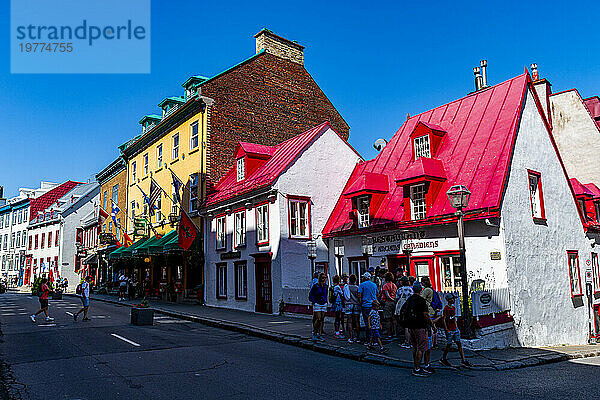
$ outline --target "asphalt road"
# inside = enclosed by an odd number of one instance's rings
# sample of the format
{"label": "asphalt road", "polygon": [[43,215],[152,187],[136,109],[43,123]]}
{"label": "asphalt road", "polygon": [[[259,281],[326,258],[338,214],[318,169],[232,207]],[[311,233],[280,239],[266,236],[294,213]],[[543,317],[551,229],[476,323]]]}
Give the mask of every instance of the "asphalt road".
{"label": "asphalt road", "polygon": [[45,323],[40,316],[34,325],[28,317],[38,306],[37,298],[16,294],[2,294],[0,298],[0,369],[3,396],[12,399],[270,399],[368,399],[376,398],[513,399],[597,399],[600,388],[600,359],[589,359],[501,372],[475,371],[438,371],[435,375],[425,378],[412,377],[409,370],[368,364],[326,355],[299,348],[158,315],[158,323],[151,327],[135,327],[129,324],[128,308],[93,301],[90,311],[91,321],[74,323],[71,314],[79,308],[79,302],[72,298],[50,302],[51,315],[57,319],[52,323]]}

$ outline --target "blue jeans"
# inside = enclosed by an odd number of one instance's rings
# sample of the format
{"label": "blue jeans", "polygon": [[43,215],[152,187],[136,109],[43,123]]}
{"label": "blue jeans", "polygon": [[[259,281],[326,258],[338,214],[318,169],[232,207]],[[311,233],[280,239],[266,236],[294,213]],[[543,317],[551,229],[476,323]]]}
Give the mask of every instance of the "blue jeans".
{"label": "blue jeans", "polygon": [[368,307],[362,306],[361,309],[362,314],[365,325],[365,329],[366,339],[367,341],[370,340],[371,335],[371,331],[368,327],[368,318],[372,307]]}

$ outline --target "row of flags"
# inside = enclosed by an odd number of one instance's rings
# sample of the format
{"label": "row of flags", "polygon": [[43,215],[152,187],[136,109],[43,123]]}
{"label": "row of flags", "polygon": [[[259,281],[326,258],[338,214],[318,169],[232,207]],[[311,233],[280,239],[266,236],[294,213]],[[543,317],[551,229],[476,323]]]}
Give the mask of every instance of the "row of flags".
{"label": "row of flags", "polygon": [[[179,246],[186,250],[190,248],[198,232],[198,228],[193,222],[189,216],[181,206],[181,201],[180,190],[185,187],[183,183],[171,169],[172,181],[174,190],[173,199],[151,176],[150,191],[148,196],[136,183],[136,185],[142,194],[144,203],[148,206],[149,215],[153,216],[157,207],[155,207],[156,202],[163,192],[173,203],[178,205],[181,212],[180,222],[178,236],[178,242]],[[133,241],[122,228],[120,224],[117,220],[117,215],[121,210],[111,199],[111,217],[118,230],[123,232],[123,245],[127,247],[134,243]],[[109,215],[100,206],[100,226],[105,220]],[[149,221],[147,222],[157,238],[161,237]]]}

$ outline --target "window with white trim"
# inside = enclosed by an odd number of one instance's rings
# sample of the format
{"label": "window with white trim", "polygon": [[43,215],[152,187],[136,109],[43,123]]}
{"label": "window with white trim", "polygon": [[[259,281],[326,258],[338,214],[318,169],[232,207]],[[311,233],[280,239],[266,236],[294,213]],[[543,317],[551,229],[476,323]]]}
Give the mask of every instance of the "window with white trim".
{"label": "window with white trim", "polygon": [[159,193],[156,203],[155,220],[155,222],[159,222],[163,219],[162,208],[162,193],[163,192]]}
{"label": "window with white trim", "polygon": [[161,144],[159,144],[156,149],[156,169],[160,169],[162,167],[163,159],[163,145]]}
{"label": "window with white trim", "polygon": [[216,248],[219,249],[225,249],[226,247],[226,215],[223,215],[216,218]]}
{"label": "window with white trim", "polygon": [[580,271],[578,255],[578,251],[567,251],[570,277],[571,289],[572,296],[582,295],[582,291],[580,275]]}
{"label": "window with white trim", "polygon": [[236,160],[237,175],[237,182],[241,181],[245,179],[245,157],[241,157]]}
{"label": "window with white trim", "polygon": [[410,186],[410,196],[411,218],[413,220],[420,220],[426,218],[426,197],[425,184],[418,184],[416,185]]}
{"label": "window with white trim", "polygon": [[600,268],[598,258],[598,254],[592,251],[591,256],[592,271],[595,288],[594,291],[599,293],[600,289]]}
{"label": "window with white trim", "polygon": [[132,182],[130,183],[135,183],[136,181],[136,163],[135,161],[131,163],[132,167],[132,171],[131,176]]}
{"label": "window with white trim", "polygon": [[131,216],[132,222],[135,218],[135,207],[136,203],[137,202],[133,201],[131,203]]}
{"label": "window with white trim", "polygon": [[529,171],[528,175],[530,194],[531,205],[532,215],[534,219],[545,219],[545,212],[543,204],[543,197],[541,185],[541,175],[535,172]]}
{"label": "window with white trim", "polygon": [[216,265],[216,297],[223,299],[227,298],[227,263],[220,263]]}
{"label": "window with white trim", "polygon": [[247,300],[247,264],[244,260],[243,262],[235,262],[235,298],[239,300]]}
{"label": "window with white trim", "polygon": [[18,248],[22,245],[20,244],[21,238],[21,232],[19,232],[21,231],[17,232],[16,237],[16,247]]}
{"label": "window with white trim", "polygon": [[245,210],[234,213],[234,247],[238,247],[246,245],[246,214]]}
{"label": "window with white trim", "polygon": [[256,207],[256,239],[258,244],[267,243],[269,240],[268,203]]}
{"label": "window with white trim", "polygon": [[429,158],[431,157],[429,135],[424,135],[419,137],[414,138],[415,161],[416,160],[421,157],[425,157]]}
{"label": "window with white trim", "polygon": [[173,214],[177,215],[178,213],[178,206],[176,202],[176,190],[175,186],[172,182],[171,187],[171,199],[175,200],[175,201],[171,201],[171,214]]}
{"label": "window with white trim", "polygon": [[189,206],[190,208],[190,212],[194,212],[198,210],[199,205],[198,196],[198,175],[199,174],[195,173],[189,176],[190,193],[190,202]]}
{"label": "window with white trim", "polygon": [[198,120],[190,125],[190,151],[197,148],[199,140],[198,135],[199,131],[198,126]]}
{"label": "window with white trim", "polygon": [[147,176],[149,172],[149,158],[148,153],[145,153],[143,156],[143,176]]}
{"label": "window with white trim", "polygon": [[174,160],[178,159],[179,155],[179,133],[176,133],[172,138],[172,160]]}
{"label": "window with white trim", "polygon": [[370,202],[370,196],[362,196],[357,198],[357,211],[358,227],[363,228],[368,227],[370,223],[370,208],[369,210]]}
{"label": "window with white trim", "polygon": [[289,199],[289,227],[290,237],[295,238],[309,238],[310,234],[309,223],[310,225],[309,216],[309,200]]}

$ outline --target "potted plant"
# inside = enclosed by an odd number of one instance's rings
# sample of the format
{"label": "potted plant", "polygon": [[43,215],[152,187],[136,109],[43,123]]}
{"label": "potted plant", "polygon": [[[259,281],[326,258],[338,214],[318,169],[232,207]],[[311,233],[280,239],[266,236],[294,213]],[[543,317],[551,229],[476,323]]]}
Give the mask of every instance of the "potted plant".
{"label": "potted plant", "polygon": [[140,304],[134,304],[131,310],[131,324],[140,326],[147,325],[153,325],[154,309],[150,308],[148,302],[145,297]]}

